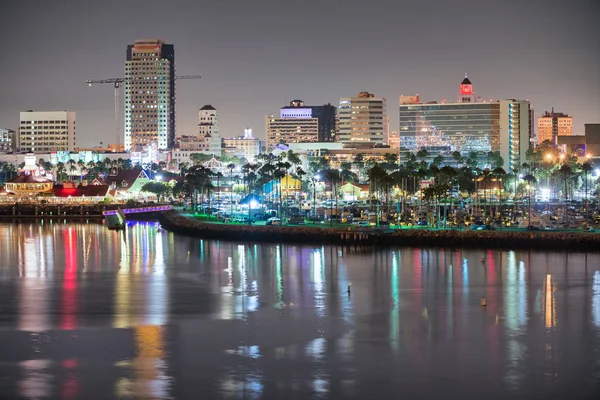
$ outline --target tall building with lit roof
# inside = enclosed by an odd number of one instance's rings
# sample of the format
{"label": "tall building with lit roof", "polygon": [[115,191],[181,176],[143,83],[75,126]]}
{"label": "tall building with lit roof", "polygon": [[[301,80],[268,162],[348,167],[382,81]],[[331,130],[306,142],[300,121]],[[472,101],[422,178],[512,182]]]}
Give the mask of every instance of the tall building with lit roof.
{"label": "tall building with lit roof", "polygon": [[150,40],[139,40],[127,47],[127,60],[125,66],[125,79],[124,86],[125,100],[124,143],[126,151],[146,147],[153,144],[159,149],[165,149],[173,147],[175,139],[175,69],[174,46],[156,39]]}
{"label": "tall building with lit roof", "polygon": [[345,143],[369,143],[375,145],[386,145],[388,142],[388,124],[386,98],[376,97],[368,92],[360,92],[357,97],[341,98],[338,109],[338,135],[335,141]]}

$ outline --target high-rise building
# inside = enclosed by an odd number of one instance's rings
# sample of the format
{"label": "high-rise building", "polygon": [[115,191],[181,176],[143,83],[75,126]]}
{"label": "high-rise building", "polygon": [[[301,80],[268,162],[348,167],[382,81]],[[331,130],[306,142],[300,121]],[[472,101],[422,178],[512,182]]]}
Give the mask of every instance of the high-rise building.
{"label": "high-rise building", "polygon": [[286,144],[295,143],[317,142],[319,137],[319,119],[313,116],[313,110],[309,107],[285,107],[280,109],[279,119],[273,115],[269,115],[265,117],[266,134],[266,140],[267,150],[270,151],[278,145],[282,143]]}
{"label": "high-rise building", "polygon": [[14,131],[9,129],[0,128],[0,153],[5,153],[14,151],[15,147],[15,143],[16,139]]}
{"label": "high-rise building", "polygon": [[159,150],[173,147],[175,138],[175,69],[174,46],[159,40],[139,40],[127,47],[127,60],[125,66],[125,128],[125,138],[124,142],[126,150],[141,148],[154,144]]}
{"label": "high-rise building", "polygon": [[302,100],[292,100],[289,106],[284,107],[280,110],[288,110],[301,109],[304,114],[309,109],[312,118],[317,118],[318,122],[318,142],[329,142],[335,140],[336,130],[336,107],[330,104],[318,106],[306,106]]}
{"label": "high-rise building", "polygon": [[246,128],[243,136],[231,138],[223,138],[223,150],[225,154],[233,155],[242,158],[242,157],[251,162],[253,162],[255,158],[261,152],[260,139],[252,137],[252,129]]}
{"label": "high-rise building", "polygon": [[211,105],[205,105],[198,111],[198,127],[199,137],[203,139],[208,152],[219,157],[221,154],[221,139],[219,131],[218,114],[217,110]]}
{"label": "high-rise building", "polygon": [[31,152],[74,151],[76,140],[76,117],[75,112],[65,111],[33,111],[20,112],[20,121],[19,136],[18,140],[20,151],[25,152]]}
{"label": "high-rise building", "polygon": [[526,153],[530,144],[530,103],[524,100],[478,101],[473,102],[474,96],[471,83],[464,78],[459,95],[459,103],[445,103],[429,102],[425,104],[410,101],[399,105],[399,123],[400,145],[402,150],[415,152],[424,149],[433,155],[441,155],[450,158],[452,152],[458,151],[465,155],[474,152],[483,157],[489,152],[499,152],[505,162],[505,168],[512,169],[524,162]]}
{"label": "high-rise building", "polygon": [[569,136],[573,134],[572,129],[572,117],[562,113],[556,113],[553,108],[551,112],[546,112],[537,119],[537,145],[547,140],[556,145],[558,136]]}
{"label": "high-rise building", "polygon": [[377,98],[373,94],[366,92],[360,92],[357,97],[341,98],[338,110],[339,131],[335,141],[346,143],[371,143],[375,145],[384,145],[388,143],[386,100],[385,98]]}

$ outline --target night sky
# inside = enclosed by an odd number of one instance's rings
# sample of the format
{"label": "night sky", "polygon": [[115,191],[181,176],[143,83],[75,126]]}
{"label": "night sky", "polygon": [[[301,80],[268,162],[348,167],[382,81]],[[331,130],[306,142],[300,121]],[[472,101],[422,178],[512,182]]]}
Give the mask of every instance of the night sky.
{"label": "night sky", "polygon": [[113,90],[111,84],[88,88],[84,80],[123,77],[126,46],[136,39],[159,38],[175,45],[177,74],[203,74],[202,80],[180,81],[177,86],[177,135],[195,132],[198,108],[209,103],[218,108],[222,136],[238,136],[249,125],[258,137],[264,137],[264,118],[297,97],[309,104],[337,103],[340,97],[353,96],[363,89],[387,98],[391,130],[397,130],[398,95],[418,93],[423,101],[455,98],[466,69],[477,95],[487,99],[513,98],[530,100],[538,115],[551,108],[574,116],[575,134],[583,134],[583,124],[600,121],[600,0],[455,0],[451,1],[427,0],[304,0],[299,2],[270,0],[158,0],[38,0],[0,1],[1,68],[0,79],[0,127],[17,129],[20,110],[72,110],[77,112],[77,145],[87,146],[116,141],[113,126]]}

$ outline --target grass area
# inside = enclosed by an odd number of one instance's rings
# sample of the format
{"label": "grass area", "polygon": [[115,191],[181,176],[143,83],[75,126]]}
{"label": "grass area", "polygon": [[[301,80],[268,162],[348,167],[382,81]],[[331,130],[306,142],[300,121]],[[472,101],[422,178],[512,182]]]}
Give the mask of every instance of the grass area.
{"label": "grass area", "polygon": [[[375,228],[374,226],[366,227],[358,227],[350,223],[345,223],[333,222],[333,225],[329,222],[311,222],[309,221],[304,224],[287,224],[284,226],[291,226],[308,227],[318,229],[325,229],[329,228],[338,229],[345,229],[349,228],[359,230],[369,228]],[[425,226],[391,226],[393,227],[381,225],[380,229],[411,230],[428,230],[432,231],[455,230],[470,230],[470,228],[437,228]],[[224,224],[223,220],[211,215],[203,214],[186,213],[185,216],[207,223]],[[500,231],[513,232],[523,232],[528,230],[526,228],[516,227],[504,227],[501,229],[497,228],[493,231],[502,232]],[[583,232],[583,229],[562,229],[558,227],[551,232],[558,232],[579,233]],[[260,220],[253,223],[254,226],[266,226],[266,221]],[[248,225],[248,223],[240,222],[228,222],[227,225]],[[600,231],[595,232],[600,234]]]}

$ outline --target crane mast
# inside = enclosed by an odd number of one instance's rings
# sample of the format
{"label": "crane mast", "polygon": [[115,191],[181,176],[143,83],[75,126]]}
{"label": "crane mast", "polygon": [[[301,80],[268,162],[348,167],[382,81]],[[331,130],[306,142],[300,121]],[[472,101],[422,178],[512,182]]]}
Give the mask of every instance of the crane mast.
{"label": "crane mast", "polygon": [[[112,84],[114,88],[114,115],[115,133],[117,137],[118,143],[118,148],[120,148],[121,141],[120,128],[120,90],[123,83],[133,82],[136,79],[120,78],[108,78],[110,79],[94,80],[87,80],[86,83],[90,86],[97,84]],[[179,80],[200,79],[202,75],[184,75],[180,76],[175,76],[175,80]]]}

